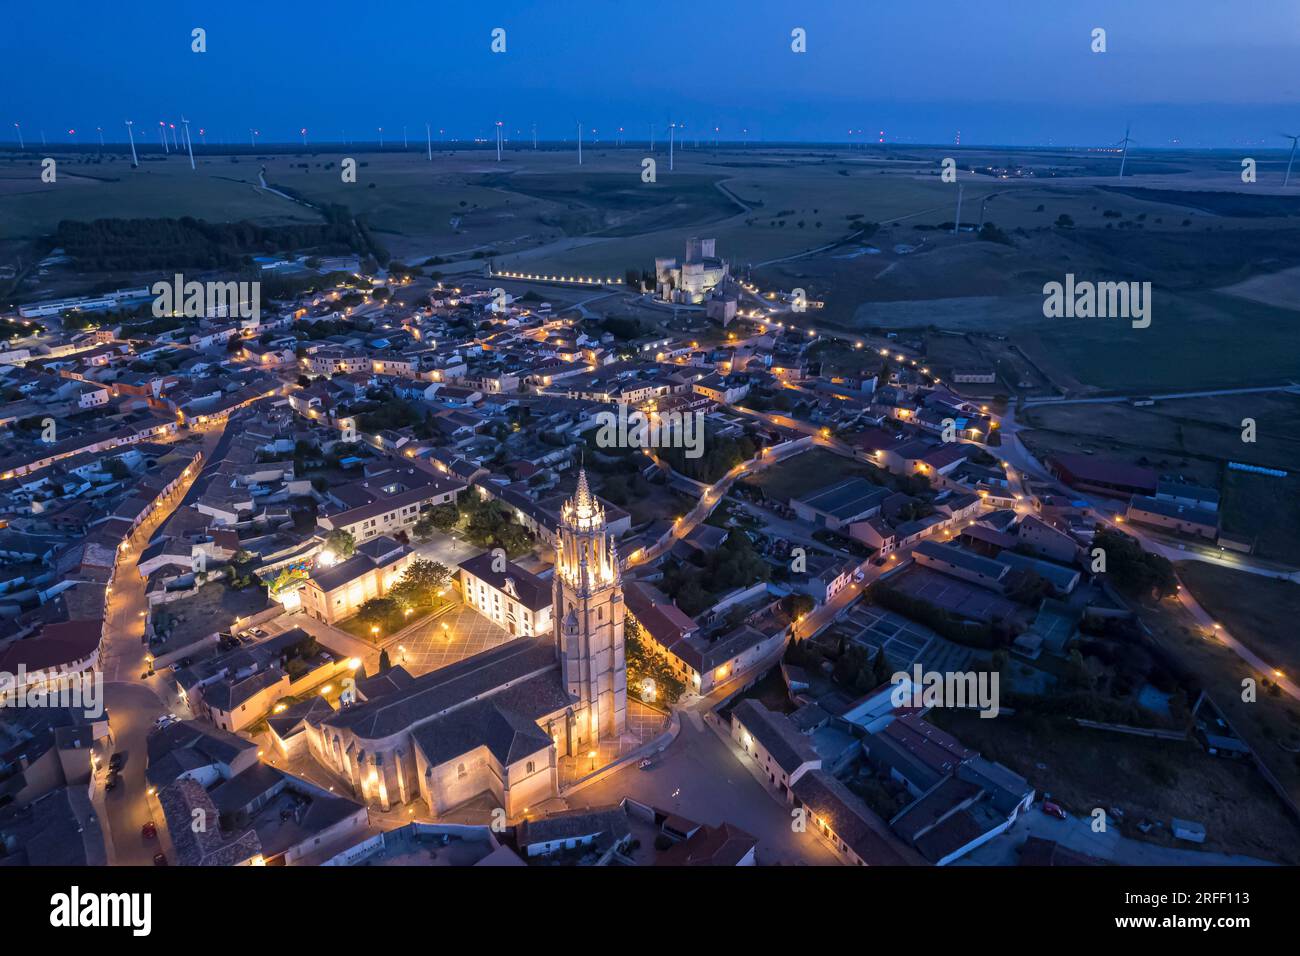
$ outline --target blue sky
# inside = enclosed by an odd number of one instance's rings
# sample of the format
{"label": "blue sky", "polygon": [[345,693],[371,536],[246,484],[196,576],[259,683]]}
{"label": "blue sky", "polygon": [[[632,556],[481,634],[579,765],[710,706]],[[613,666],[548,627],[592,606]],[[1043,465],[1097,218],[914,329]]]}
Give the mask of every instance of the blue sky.
{"label": "blue sky", "polygon": [[[16,120],[28,135],[66,140],[69,127],[93,138],[96,125],[120,139],[124,117],[147,127],[185,113],[215,138],[247,142],[249,126],[261,129],[263,141],[286,141],[305,125],[312,140],[375,139],[378,125],[399,142],[403,125],[419,140],[426,120],[452,137],[487,136],[496,118],[525,135],[535,122],[542,138],[572,137],[576,119],[603,139],[621,124],[640,139],[670,119],[732,139],[802,140],[844,140],[850,127],[897,142],[950,143],[960,128],[963,144],[1097,144],[1118,140],[1127,121],[1141,145],[1239,146],[1249,142],[1275,145],[1277,131],[1300,126],[1300,3],[1295,0],[1094,0],[1085,4],[1052,0],[776,2],[772,0],[615,0],[359,2],[268,3],[143,0],[108,5],[81,0],[72,4],[28,4],[9,18],[0,46],[6,86],[0,140],[12,140]],[[206,28],[208,53],[190,52],[190,29]],[[807,53],[790,52],[790,30],[807,30]],[[1092,28],[1107,30],[1107,53],[1090,52]],[[491,30],[506,29],[506,53],[490,52]]]}

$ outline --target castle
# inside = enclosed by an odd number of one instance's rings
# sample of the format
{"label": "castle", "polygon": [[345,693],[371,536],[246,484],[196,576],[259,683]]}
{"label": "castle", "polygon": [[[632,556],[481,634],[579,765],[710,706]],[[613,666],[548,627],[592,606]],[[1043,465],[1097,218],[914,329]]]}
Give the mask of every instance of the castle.
{"label": "castle", "polygon": [[617,547],[607,528],[604,512],[581,471],[576,492],[561,510],[553,588],[553,633],[522,637],[416,678],[400,666],[356,683],[354,702],[306,720],[307,745],[315,761],[347,780],[360,799],[384,810],[422,798],[437,815],[487,790],[499,801],[509,819],[559,793],[559,758],[587,756],[599,740],[617,738],[625,731],[627,716],[623,594]]}

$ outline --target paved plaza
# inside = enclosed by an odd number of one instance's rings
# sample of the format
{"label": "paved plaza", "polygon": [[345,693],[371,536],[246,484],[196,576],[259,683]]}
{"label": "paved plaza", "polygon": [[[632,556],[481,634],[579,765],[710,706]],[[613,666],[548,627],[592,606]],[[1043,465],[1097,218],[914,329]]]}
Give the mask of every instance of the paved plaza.
{"label": "paved plaza", "polygon": [[464,658],[496,647],[512,639],[508,632],[466,605],[458,601],[446,609],[398,633],[383,643],[393,664],[401,664],[411,673],[416,676],[447,666]]}
{"label": "paved plaza", "polygon": [[616,740],[602,740],[595,749],[596,756],[561,757],[558,762],[561,789],[565,788],[650,742],[667,730],[670,720],[669,716],[628,697],[627,731]]}

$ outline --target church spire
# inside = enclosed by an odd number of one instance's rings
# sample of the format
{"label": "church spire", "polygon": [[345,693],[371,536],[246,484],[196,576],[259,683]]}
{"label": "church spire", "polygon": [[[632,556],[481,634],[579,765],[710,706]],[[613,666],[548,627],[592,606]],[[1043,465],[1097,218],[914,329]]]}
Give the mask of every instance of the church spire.
{"label": "church spire", "polygon": [[591,515],[594,509],[595,502],[594,497],[590,492],[584,467],[580,466],[577,487],[573,501],[574,509],[580,517],[587,517]]}

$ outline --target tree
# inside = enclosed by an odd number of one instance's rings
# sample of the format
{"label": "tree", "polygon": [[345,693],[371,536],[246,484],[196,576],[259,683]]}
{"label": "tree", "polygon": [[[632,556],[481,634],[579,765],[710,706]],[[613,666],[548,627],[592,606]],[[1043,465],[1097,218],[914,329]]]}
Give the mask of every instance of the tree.
{"label": "tree", "polygon": [[395,629],[394,625],[400,618],[400,610],[397,602],[389,598],[374,598],[364,603],[359,610],[357,617],[365,625],[372,627],[379,627],[382,632],[390,632]]}
{"label": "tree", "polygon": [[624,645],[628,688],[636,697],[641,698],[643,680],[648,677],[655,682],[655,702],[671,707],[686,690],[685,684],[673,671],[666,658],[656,651],[641,629],[635,618],[627,613],[624,623]]}
{"label": "tree", "polygon": [[436,506],[423,514],[415,526],[416,538],[425,539],[432,536],[434,530],[444,533],[449,533],[456,525],[460,519],[460,514],[455,504],[450,503]]}
{"label": "tree", "polygon": [[416,559],[409,564],[398,582],[390,591],[390,597],[405,608],[410,608],[431,605],[439,592],[447,588],[451,579],[451,572],[443,564],[423,559]]}
{"label": "tree", "polygon": [[878,650],[872,665],[872,673],[876,687],[884,684],[890,680],[892,673],[882,645]]}
{"label": "tree", "polygon": [[344,529],[334,529],[326,536],[325,543],[326,548],[331,551],[340,559],[345,559],[351,556],[355,551],[356,546],[355,539],[352,534]]}

